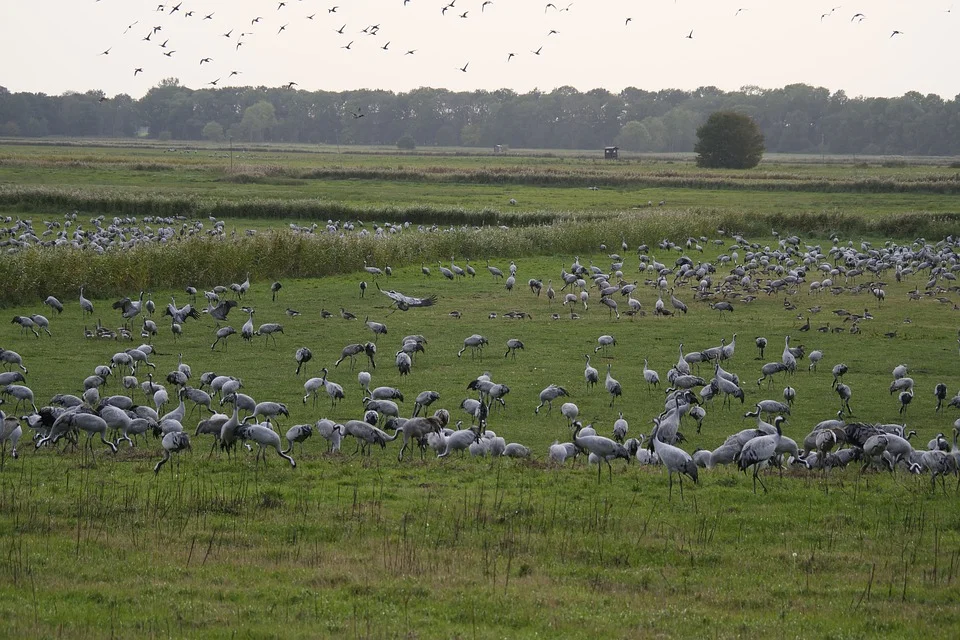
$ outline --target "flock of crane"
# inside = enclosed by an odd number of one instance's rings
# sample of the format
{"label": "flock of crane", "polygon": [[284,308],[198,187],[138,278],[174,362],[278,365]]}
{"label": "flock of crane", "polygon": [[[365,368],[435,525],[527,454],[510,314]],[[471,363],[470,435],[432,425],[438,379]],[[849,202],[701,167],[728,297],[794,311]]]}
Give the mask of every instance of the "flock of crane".
{"label": "flock of crane", "polygon": [[[471,424],[453,423],[449,409],[429,410],[441,397],[434,389],[417,394],[411,418],[401,417],[402,390],[386,386],[371,388],[373,375],[365,369],[356,378],[363,391],[363,412],[354,419],[330,419],[280,428],[279,421],[290,416],[287,405],[276,400],[254,401],[238,376],[206,372],[196,377],[184,358],[160,381],[154,379],[152,339],[158,334],[155,305],[141,293],[137,299],[123,298],[112,305],[125,322],[121,329],[83,330],[88,338],[134,339],[130,323],[139,317],[144,345],[119,350],[82,381],[82,395],[59,393],[40,408],[26,380],[29,369],[17,351],[0,348],[0,391],[12,413],[0,412],[0,441],[5,459],[8,442],[16,459],[24,425],[31,430],[36,450],[65,443],[93,451],[94,435],[112,452],[151,434],[160,440],[162,455],[155,472],[198,437],[210,437],[212,448],[236,457],[238,444],[257,452],[256,463],[271,449],[295,467],[294,447],[316,434],[326,440],[330,451],[340,451],[343,439],[352,436],[361,455],[398,440],[400,461],[411,444],[444,458],[457,451],[476,456],[531,458],[531,447],[504,439],[489,428],[498,408],[505,406],[510,387],[485,373],[465,385],[475,396],[465,398],[457,408]],[[653,431],[632,437],[622,409],[609,438],[579,420],[580,411],[563,385],[550,383],[541,392],[533,414],[552,413],[554,400],[565,400],[559,410],[571,428],[571,437],[549,447],[546,457],[560,465],[585,453],[602,480],[602,467],[617,459],[666,466],[671,495],[674,475],[698,482],[698,470],[735,463],[767,491],[759,471],[768,466],[798,465],[823,471],[861,460],[863,471],[871,467],[930,474],[932,485],[960,469],[960,419],[954,422],[952,442],[941,432],[924,447],[914,448],[910,440],[917,433],[902,424],[869,424],[850,420],[853,391],[843,379],[849,368],[841,362],[832,367],[832,388],[838,399],[837,414],[817,424],[799,443],[783,434],[782,424],[789,416],[797,392],[788,384],[781,400],[764,399],[744,414],[757,424],[729,435],[717,449],[684,451],[683,417],[695,423],[698,434],[714,399],[726,407],[746,397],[739,375],[727,370],[736,353],[737,333],[728,342],[686,352],[680,343],[676,361],[665,375],[664,408],[652,418]],[[731,300],[745,304],[760,295],[794,295],[804,290],[814,296],[823,291],[869,293],[882,305],[884,278],[926,277],[928,285],[909,294],[941,300],[958,289],[953,283],[960,268],[957,239],[878,247],[838,243],[825,252],[818,245],[804,245],[797,236],[778,238],[773,249],[734,235],[713,242],[730,247],[713,262],[696,262],[688,256],[708,242],[706,237],[636,247],[640,270],[649,277],[642,285],[623,279],[624,257],[612,252],[610,273],[576,259],[558,275],[559,291],[533,277],[526,283],[533,294],[570,308],[564,313],[575,319],[595,303],[620,318],[618,298],[626,299],[624,314],[646,315],[634,292],[646,285],[658,293],[652,312],[662,316],[688,312],[688,306],[675,294],[679,287],[721,313],[735,311]],[[246,281],[201,292],[186,288],[194,300],[203,294],[207,308],[170,303],[164,311],[176,342],[188,321],[208,315],[216,321],[214,349],[236,331],[225,323],[231,310],[243,304],[251,285],[248,273]],[[788,376],[803,367],[815,372],[824,352],[792,345],[788,334],[779,359],[763,364],[757,386],[770,388],[776,375]],[[593,354],[584,354],[583,381],[589,389],[603,383],[612,407],[622,402],[623,388],[608,362],[604,377],[591,363],[592,355],[617,347],[614,335],[600,335]],[[435,306],[436,296],[419,298],[379,288],[390,269],[365,264],[365,273],[400,312]],[[332,368],[362,356],[374,371],[378,337],[388,333],[386,324],[365,319],[373,340],[346,345]],[[323,366],[322,376],[306,379],[302,404],[327,396],[334,411],[347,394]],[[416,357],[429,343],[422,334],[403,337],[393,361],[402,379],[411,372]],[[914,397],[916,384],[905,364],[894,368],[889,393],[897,395],[901,417]],[[244,340],[273,339],[284,331],[281,323],[253,324],[255,309],[243,305],[247,318],[239,333]],[[14,316],[26,342],[50,333],[50,320],[42,315]],[[467,337],[457,355],[481,358],[489,339],[478,333]],[[936,414],[945,406],[960,409],[960,391],[949,400],[947,383],[935,382]],[[517,266],[513,261],[506,273],[487,263],[489,275],[509,290],[516,286]],[[437,265],[443,278],[460,279],[478,275],[469,262],[461,269],[452,259],[449,267]],[[664,384],[645,358],[642,379],[651,390]],[[303,346],[294,353],[298,377],[314,356]],[[838,310],[848,321],[852,333],[871,316]],[[503,357],[514,356],[525,347],[520,338],[509,339]],[[94,305],[80,290],[79,303],[83,316],[94,316]],[[655,251],[680,253],[671,266],[656,260]],[[117,378],[126,394],[106,395],[107,382]],[[197,409],[207,410],[194,428],[185,424]],[[764,359],[767,338],[754,339],[760,360]],[[64,305],[51,295],[45,302],[58,314]],[[270,286],[274,302],[282,285],[277,281]],[[698,373],[706,367],[714,374],[709,380]],[[423,278],[431,277],[431,268],[421,264]],[[342,319],[356,318],[341,306]],[[346,225],[330,223],[341,232]]]}

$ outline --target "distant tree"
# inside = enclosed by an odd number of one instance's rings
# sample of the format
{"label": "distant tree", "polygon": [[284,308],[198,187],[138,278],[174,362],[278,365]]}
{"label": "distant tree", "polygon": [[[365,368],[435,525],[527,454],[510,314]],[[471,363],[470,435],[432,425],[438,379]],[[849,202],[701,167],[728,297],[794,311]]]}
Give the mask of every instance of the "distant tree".
{"label": "distant tree", "polygon": [[755,167],[762,158],[764,150],[764,136],[755,122],[748,116],[730,111],[720,111],[710,115],[706,122],[697,129],[697,142],[693,150],[697,153],[697,165],[702,167],[717,168],[733,168],[742,169]]}
{"label": "distant tree", "polygon": [[270,101],[261,100],[245,109],[241,121],[236,128],[237,137],[254,142],[261,142],[267,140],[270,129],[277,125],[275,106]]}
{"label": "distant tree", "polygon": [[398,139],[396,143],[397,149],[406,150],[413,150],[417,147],[414,139],[410,134],[405,134]]}
{"label": "distant tree", "polygon": [[202,128],[202,137],[206,140],[217,142],[224,140],[224,129],[217,121],[210,121]]}

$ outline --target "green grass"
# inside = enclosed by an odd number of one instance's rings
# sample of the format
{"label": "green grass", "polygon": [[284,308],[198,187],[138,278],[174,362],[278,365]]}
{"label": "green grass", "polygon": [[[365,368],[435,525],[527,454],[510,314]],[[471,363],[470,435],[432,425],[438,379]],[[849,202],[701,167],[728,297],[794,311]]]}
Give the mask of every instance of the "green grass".
{"label": "green grass", "polygon": [[[274,455],[258,468],[246,453],[237,461],[207,456],[209,441],[196,437],[193,451],[155,477],[158,442],[98,455],[95,464],[77,452],[35,451],[24,438],[19,461],[7,459],[0,477],[0,609],[8,634],[20,636],[273,636],[431,637],[671,637],[787,635],[809,637],[922,637],[958,628],[956,571],[960,568],[960,520],[950,479],[947,494],[930,492],[929,478],[838,470],[824,477],[798,470],[764,476],[770,493],[753,495],[749,479],[728,468],[702,472],[701,484],[669,499],[663,470],[615,463],[612,483],[581,462],[558,469],[545,462],[547,445],[570,437],[560,413],[533,415],[538,391],[551,382],[567,386],[586,421],[608,434],[617,413],[603,389],[585,389],[582,359],[602,333],[615,334],[619,345],[593,362],[601,371],[608,362],[624,387],[623,409],[633,435],[646,431],[662,406],[662,391],[648,392],[642,379],[643,358],[664,377],[682,341],[689,352],[738,333],[736,357],[724,366],[742,378],[748,404],[728,409],[712,403],[700,435],[686,422],[687,448],[719,446],[726,435],[752,424],[740,416],[752,400],[780,397],[783,377],[769,391],[754,384],[761,363],[778,359],[784,334],[826,354],[819,373],[800,371],[788,380],[799,395],[785,433],[798,440],[838,407],[828,367],[846,361],[856,420],[897,422],[897,400],[886,392],[893,366],[905,361],[919,386],[906,418],[921,447],[939,431],[949,432],[955,413],[934,415],[932,386],[942,379],[955,391],[957,314],[931,298],[911,303],[904,294],[926,278],[889,284],[882,308],[868,295],[790,295],[800,310],[786,311],[781,298],[762,297],[721,318],[684,289],[678,293],[692,308],[687,316],[613,320],[595,305],[577,322],[526,289],[527,278],[555,279],[572,255],[529,256],[517,249],[518,289],[508,294],[476,260],[478,278],[460,283],[419,276],[419,264],[395,267],[395,275],[380,282],[412,295],[438,294],[436,307],[391,314],[373,286],[359,299],[361,271],[320,279],[284,280],[279,301],[270,303],[269,280],[256,278],[246,301],[257,309],[256,321],[285,323],[277,345],[231,339],[228,350],[211,352],[212,321],[187,322],[184,339],[175,345],[165,324],[155,343],[158,378],[175,367],[180,352],[196,374],[209,370],[239,375],[253,397],[287,402],[292,413],[281,428],[327,416],[343,421],[362,413],[355,369],[332,366],[342,345],[371,338],[361,319],[367,315],[390,327],[380,341],[374,383],[403,389],[407,416],[417,391],[433,388],[458,420],[467,382],[485,370],[511,387],[506,409],[493,414],[489,428],[534,450],[533,461],[415,458],[397,463],[395,443],[362,459],[346,439],[343,455],[327,456],[320,438],[307,441],[295,471]],[[83,339],[79,308],[71,294],[62,318],[36,304],[6,310],[9,315],[41,312],[51,317],[54,338],[21,337],[15,324],[0,324],[0,345],[22,353],[39,402],[58,392],[78,392],[81,380],[126,344]],[[301,345],[314,350],[309,376],[326,365],[348,396],[339,407],[304,405],[292,353]],[[810,323],[838,325],[830,310],[870,308],[876,319],[861,323],[862,334],[798,333],[798,313],[816,304],[824,309]],[[409,378],[401,379],[391,361],[401,336],[419,332],[430,340]],[[466,335],[482,333],[491,341],[482,361],[454,355]],[[507,337],[520,337],[527,346],[515,360],[501,357]],[[361,320],[321,319],[318,311],[345,306]],[[95,317],[117,327],[120,316],[100,297]],[[644,281],[631,250],[626,257],[625,279]],[[488,319],[511,309],[528,311],[533,320]],[[755,335],[770,338],[765,360],[756,360]],[[656,293],[643,286],[634,295],[651,311]],[[186,302],[180,289],[152,291],[161,307],[171,294]],[[584,252],[580,261],[608,265],[604,254]],[[239,328],[244,316],[235,309],[229,323]],[[304,314],[290,319],[282,312],[289,305]],[[114,380],[104,393],[119,392]]]}

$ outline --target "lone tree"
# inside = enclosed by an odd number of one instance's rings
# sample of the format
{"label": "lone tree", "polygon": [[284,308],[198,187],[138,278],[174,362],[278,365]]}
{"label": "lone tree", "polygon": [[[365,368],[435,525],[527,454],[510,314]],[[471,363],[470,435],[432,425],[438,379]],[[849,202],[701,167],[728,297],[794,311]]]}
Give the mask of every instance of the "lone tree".
{"label": "lone tree", "polygon": [[745,169],[755,167],[760,161],[764,152],[764,137],[757,124],[748,116],[730,111],[722,111],[711,114],[706,122],[697,129],[698,141],[694,148],[697,154],[697,165],[701,167]]}

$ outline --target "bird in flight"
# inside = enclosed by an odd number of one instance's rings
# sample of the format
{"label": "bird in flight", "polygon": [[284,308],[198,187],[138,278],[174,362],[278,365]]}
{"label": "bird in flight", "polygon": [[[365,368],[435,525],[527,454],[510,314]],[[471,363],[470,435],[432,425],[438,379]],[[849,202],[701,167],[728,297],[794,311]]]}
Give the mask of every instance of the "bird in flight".
{"label": "bird in flight", "polygon": [[135,68],[134,73],[133,75],[135,76],[139,73],[143,71],[143,69],[138,67],[139,68]]}
{"label": "bird in flight", "polygon": [[242,41],[238,41],[235,47],[235,51],[239,49],[239,48],[243,43]]}
{"label": "bird in flight", "polygon": [[414,55],[416,51],[415,49],[413,50],[409,50],[404,54],[407,55]]}
{"label": "bird in flight", "polygon": [[549,36],[552,35],[560,33],[556,30],[551,29],[548,33],[547,35]]}
{"label": "bird in flight", "polygon": [[212,20],[215,12],[212,12],[212,13],[205,15],[204,20]]}
{"label": "bird in flight", "polygon": [[154,32],[153,31],[149,31],[146,37],[142,38],[143,41],[150,41],[151,37],[152,36]]}
{"label": "bird in flight", "polygon": [[387,51],[390,43],[390,41],[389,41],[381,47],[380,48],[385,51]]}
{"label": "bird in flight", "polygon": [[200,65],[201,65],[207,62],[211,62],[214,60],[213,59],[209,57],[205,57],[200,60]]}
{"label": "bird in flight", "polygon": [[693,39],[693,31],[692,29],[686,37],[686,39]]}
{"label": "bird in flight", "polygon": [[748,10],[748,8],[738,8],[736,12],[735,13],[735,17],[739,15],[740,13]]}
{"label": "bird in flight", "polygon": [[350,41],[347,45],[339,47],[345,49],[350,50],[352,45],[354,41]]}
{"label": "bird in flight", "polygon": [[291,89],[295,86],[297,86],[298,83],[292,81],[284,85],[286,89],[290,90]]}
{"label": "bird in flight", "polygon": [[466,73],[467,71],[467,67],[469,66],[469,62],[462,67],[458,68],[460,71]]}
{"label": "bird in flight", "polygon": [[342,35],[344,34],[344,30],[346,25],[344,24],[342,27],[334,31],[337,32],[337,33]]}
{"label": "bird in flight", "polygon": [[179,11],[180,7],[182,4],[182,2],[179,3],[171,8],[170,13],[171,14],[177,11]]}
{"label": "bird in flight", "polygon": [[466,11],[461,14],[458,16],[462,19],[466,19],[468,15],[469,11]]}
{"label": "bird in flight", "polygon": [[283,7],[287,5],[286,4],[285,2],[279,2],[278,5],[277,10],[279,10]]}
{"label": "bird in flight", "polygon": [[631,21],[632,21],[632,17],[627,17],[625,21],[625,26],[628,26]]}
{"label": "bird in flight", "polygon": [[309,20],[313,20],[316,14],[312,14],[305,17],[308,19]]}
{"label": "bird in flight", "polygon": [[557,7],[552,3],[547,3],[545,7],[545,14],[550,7],[554,8],[556,11]]}
{"label": "bird in flight", "polygon": [[542,46],[541,46],[536,50],[530,52],[533,53],[535,55],[539,56],[541,52],[542,48]]}
{"label": "bird in flight", "polygon": [[897,35],[902,35],[904,32],[897,30],[893,30],[890,36],[890,38],[892,38]]}
{"label": "bird in flight", "polygon": [[513,56],[514,58],[516,54],[514,53],[508,53],[507,60],[508,63],[512,58]]}
{"label": "bird in flight", "polygon": [[220,78],[217,78],[216,80],[208,82],[208,84],[213,86],[217,86],[217,84],[220,80]]}
{"label": "bird in flight", "polygon": [[162,48],[166,48],[166,46],[169,41],[170,40],[166,39],[165,40],[162,44],[158,45]]}
{"label": "bird in flight", "polygon": [[279,29],[277,33],[278,34],[285,30],[289,23],[282,25]]}
{"label": "bird in flight", "polygon": [[328,13],[336,13],[338,6],[334,6],[328,9]]}
{"label": "bird in flight", "polygon": [[230,38],[233,30],[231,28],[231,30],[223,34],[224,37],[229,38]]}
{"label": "bird in flight", "polygon": [[184,17],[191,17],[194,15],[194,11],[190,10],[192,11],[189,11],[185,12]]}
{"label": "bird in flight", "polygon": [[172,57],[173,53],[175,53],[175,50],[170,50],[172,51],[166,52],[162,55],[164,55],[167,57]]}
{"label": "bird in flight", "polygon": [[134,21],[136,22],[132,23],[129,25],[128,26],[124,32],[124,34],[128,32],[132,27],[139,23],[139,21]]}
{"label": "bird in flight", "polygon": [[252,25],[261,21],[262,19],[262,17],[258,16],[251,20],[251,25]]}
{"label": "bird in flight", "polygon": [[851,21],[852,22],[857,19],[858,23],[863,21],[866,17],[865,14],[861,13],[857,13],[852,16]]}
{"label": "bird in flight", "polygon": [[231,72],[228,77],[233,77],[234,75],[238,75],[242,72],[236,71],[231,71]]}
{"label": "bird in flight", "polygon": [[493,4],[493,0],[486,0],[482,3],[481,8],[481,12],[483,12],[484,11],[486,6],[489,5]]}
{"label": "bird in flight", "polygon": [[109,53],[112,48],[112,46],[102,52],[101,55],[109,55]]}

